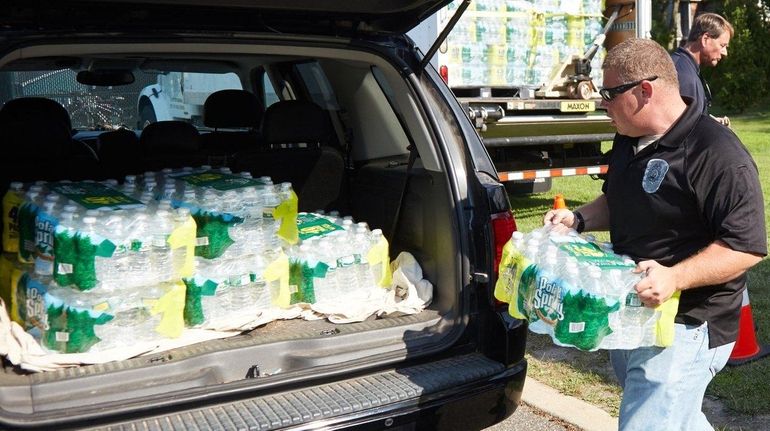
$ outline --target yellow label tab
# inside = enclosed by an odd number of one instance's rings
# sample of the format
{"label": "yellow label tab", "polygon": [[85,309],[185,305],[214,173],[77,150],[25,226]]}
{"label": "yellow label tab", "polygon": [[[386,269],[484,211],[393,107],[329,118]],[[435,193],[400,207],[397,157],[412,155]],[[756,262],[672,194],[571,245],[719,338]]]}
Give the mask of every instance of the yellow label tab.
{"label": "yellow label tab", "polygon": [[3,251],[15,253],[19,251],[19,234],[18,215],[19,209],[23,201],[22,197],[18,194],[12,191],[8,191],[2,201],[3,215],[2,219],[3,225],[2,241],[3,245]]}
{"label": "yellow label tab", "polygon": [[283,308],[287,308],[291,306],[291,292],[289,284],[289,259],[282,251],[275,260],[268,264],[263,274],[265,280],[268,284],[277,283],[277,288],[275,292],[271,292],[272,303],[277,306]]}
{"label": "yellow label tab", "polygon": [[184,283],[180,281],[175,281],[171,289],[155,302],[150,312],[153,316],[161,312],[162,316],[160,322],[155,329],[159,334],[169,338],[176,338],[180,336],[184,327],[184,317],[183,315],[185,303],[186,287]]}
{"label": "yellow label tab", "polygon": [[93,311],[100,312],[104,312],[109,311],[110,307],[109,303],[105,301],[97,304],[92,307]]}
{"label": "yellow label tab", "polygon": [[576,101],[565,101],[561,102],[560,107],[560,112],[588,112],[595,111],[595,101],[574,100]]}

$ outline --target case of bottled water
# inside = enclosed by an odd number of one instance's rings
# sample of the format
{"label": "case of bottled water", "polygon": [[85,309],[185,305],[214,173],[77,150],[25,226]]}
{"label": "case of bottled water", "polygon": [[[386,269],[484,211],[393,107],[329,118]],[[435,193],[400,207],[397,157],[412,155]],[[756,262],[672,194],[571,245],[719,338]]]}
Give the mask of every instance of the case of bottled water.
{"label": "case of bottled water", "polygon": [[291,264],[290,281],[293,290],[306,302],[329,302],[344,297],[363,297],[375,290],[390,287],[390,272],[387,241],[380,229],[370,230],[368,225],[364,222],[355,223],[351,217],[339,217],[337,213],[324,214],[321,210],[313,213],[299,213],[298,224],[300,242],[298,246],[289,249],[288,253]]}
{"label": "case of bottled water", "polygon": [[496,299],[508,303],[510,314],[515,317],[528,320],[530,329],[536,333],[550,335],[556,344],[588,351],[599,349],[629,349],[642,346],[660,345],[666,342],[658,338],[661,324],[673,323],[673,315],[666,315],[672,319],[661,319],[662,310],[644,307],[633,288],[644,275],[633,271],[636,264],[627,257],[615,254],[609,244],[599,244],[590,235],[582,236],[571,230],[567,233],[560,233],[549,225],[526,234],[516,231],[504,249],[495,294]]}
{"label": "case of bottled water", "polygon": [[144,286],[123,290],[119,296],[101,290],[85,292],[57,285],[50,276],[33,273],[24,273],[18,281],[19,300],[24,304],[18,311],[27,331],[37,339],[47,349],[64,353],[79,353],[89,351],[101,351],[122,346],[130,346],[142,342],[156,342],[162,339],[178,336],[183,327],[184,286],[179,283],[161,283],[150,286]]}

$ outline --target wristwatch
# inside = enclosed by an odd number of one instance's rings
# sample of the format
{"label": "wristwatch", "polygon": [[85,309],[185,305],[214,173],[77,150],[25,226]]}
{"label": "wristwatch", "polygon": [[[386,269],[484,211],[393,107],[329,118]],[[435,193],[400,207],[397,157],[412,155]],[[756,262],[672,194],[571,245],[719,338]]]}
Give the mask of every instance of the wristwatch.
{"label": "wristwatch", "polygon": [[578,211],[573,211],[573,216],[577,221],[577,225],[575,229],[578,233],[582,233],[584,231],[585,227],[585,220],[582,214]]}

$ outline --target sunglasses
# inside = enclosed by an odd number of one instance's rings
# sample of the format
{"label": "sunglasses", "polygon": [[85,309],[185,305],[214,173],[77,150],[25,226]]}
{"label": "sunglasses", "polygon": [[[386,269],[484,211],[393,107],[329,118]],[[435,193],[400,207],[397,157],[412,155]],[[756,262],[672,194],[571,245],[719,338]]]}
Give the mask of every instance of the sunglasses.
{"label": "sunglasses", "polygon": [[608,102],[613,100],[614,98],[640,84],[644,81],[653,81],[659,77],[654,76],[629,83],[610,88],[604,88],[598,91],[599,93],[604,100]]}

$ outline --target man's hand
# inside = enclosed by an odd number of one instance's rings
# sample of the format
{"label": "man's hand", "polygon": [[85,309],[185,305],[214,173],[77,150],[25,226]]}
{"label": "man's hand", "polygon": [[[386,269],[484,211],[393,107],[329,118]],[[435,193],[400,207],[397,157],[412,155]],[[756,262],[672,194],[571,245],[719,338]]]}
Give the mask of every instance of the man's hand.
{"label": "man's hand", "polygon": [[[543,222],[544,225],[554,225],[554,229],[557,229],[557,232],[562,230],[565,231],[569,228],[574,228],[576,224],[577,220],[576,220],[573,212],[567,209],[558,209],[554,210],[550,210],[545,214]],[[559,229],[562,226],[566,228]]]}
{"label": "man's hand", "polygon": [[641,302],[648,307],[654,308],[660,305],[671,297],[677,289],[677,275],[677,271],[670,267],[664,266],[653,260],[648,260],[639,262],[634,272],[639,273],[645,273],[645,277],[640,282],[636,284],[635,289]]}
{"label": "man's hand", "polygon": [[721,124],[729,128],[731,123],[730,120],[727,116],[721,117],[716,117],[712,115],[711,116],[711,117]]}

